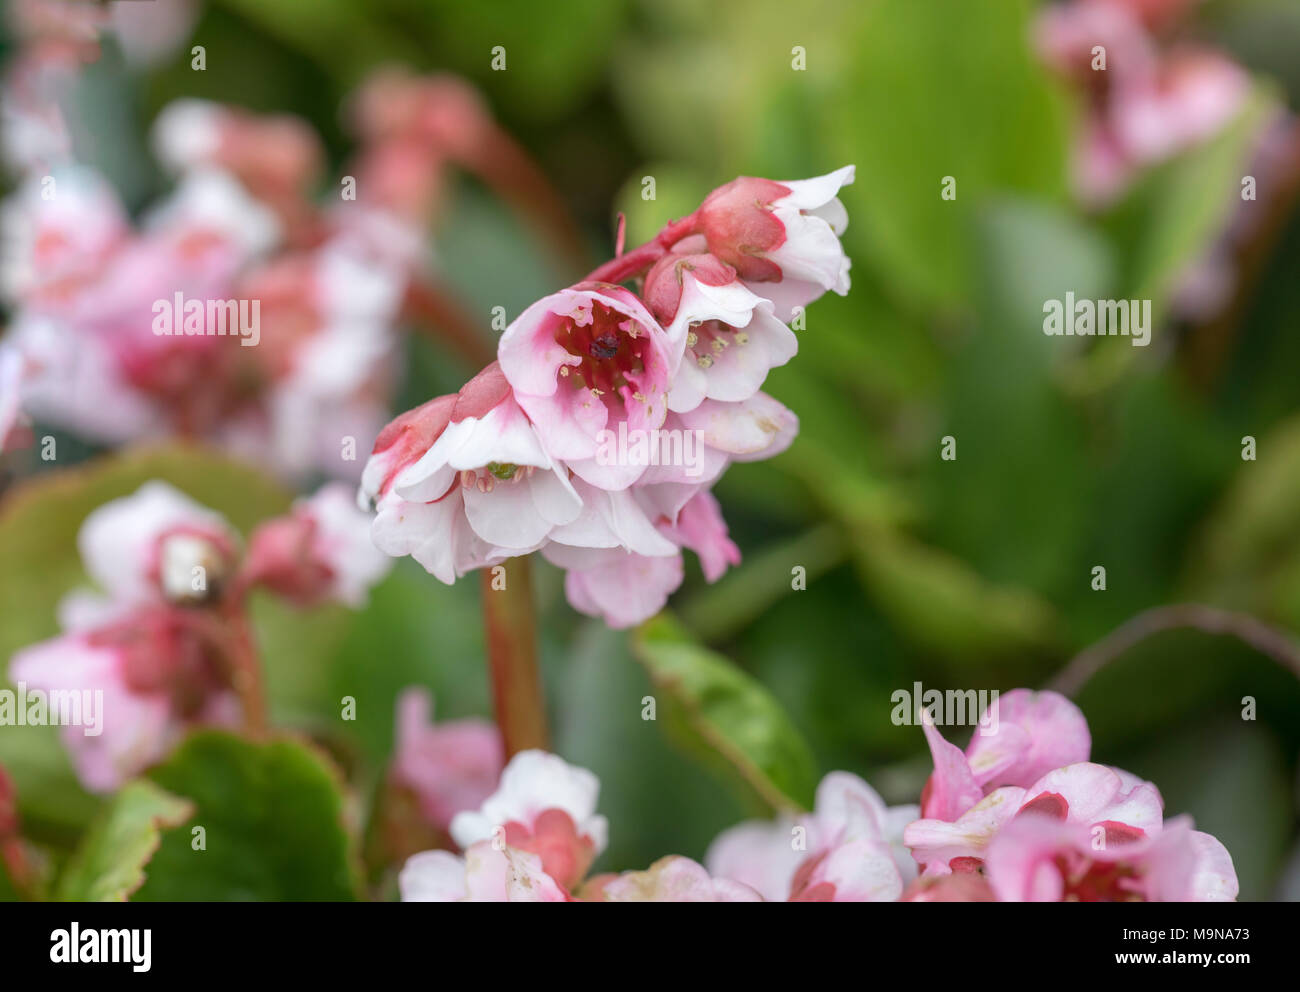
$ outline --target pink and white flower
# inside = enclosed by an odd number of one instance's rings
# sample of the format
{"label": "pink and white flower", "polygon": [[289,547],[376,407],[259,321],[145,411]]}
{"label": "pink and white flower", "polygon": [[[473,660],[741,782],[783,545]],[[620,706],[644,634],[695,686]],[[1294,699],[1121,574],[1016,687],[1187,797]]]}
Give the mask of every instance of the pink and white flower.
{"label": "pink and white flower", "polygon": [[747,400],[756,394],[772,368],[785,364],[796,354],[798,343],[794,333],[774,315],[772,302],[758,296],[737,278],[735,270],[707,253],[685,254],[685,247],[704,249],[704,238],[698,235],[678,244],[676,249],[653,266],[646,277],[645,292],[648,307],[666,329],[670,340],[685,340],[685,354],[669,393],[668,406],[674,412],[694,410],[704,399],[737,402]]}
{"label": "pink and white flower", "polygon": [[954,820],[999,785],[1028,786],[1053,769],[1088,760],[1092,743],[1085,718],[1077,706],[1056,692],[1018,689],[1000,695],[996,702],[996,722],[990,720],[992,730],[983,722],[974,732],[964,754],[943,738],[930,720],[923,717],[922,725],[936,767],[922,794],[922,812],[926,817]]}
{"label": "pink and white flower", "polygon": [[575,474],[594,485],[611,490],[625,489],[640,477],[644,466],[605,463],[597,458],[602,431],[648,432],[664,424],[668,395],[682,357],[685,339],[672,340],[635,294],[621,287],[605,284],[584,284],[547,296],[525,310],[504,332],[497,349],[500,366],[517,402],[535,426],[542,443],[552,457],[565,461]]}
{"label": "pink and white flower", "polygon": [[534,750],[517,753],[504,768],[498,788],[477,811],[460,812],[451,821],[451,836],[464,849],[484,841],[538,855],[545,873],[568,891],[582,879],[593,860],[606,847],[608,826],[605,818],[595,812],[600,783],[591,772],[568,764],[556,755]]}
{"label": "pink and white flower", "polygon": [[709,252],[731,267],[755,293],[773,302],[777,318],[790,321],[794,308],[806,306],[829,290],[845,296],[850,288],[849,261],[838,238],[847,227],[847,213],[836,193],[854,180],[854,166],[846,166],[831,173],[811,179],[780,182],[743,176],[713,191],[705,199],[698,213],[699,229],[706,238]]}
{"label": "pink and white flower", "polygon": [[458,490],[470,528],[484,541],[501,547],[532,550],[555,528],[575,521],[583,505],[564,467],[556,463],[543,448],[537,432],[514,398],[500,366],[494,362],[461,389],[446,426],[428,450],[394,482],[397,495],[413,503],[441,500]]}
{"label": "pink and white flower", "polygon": [[771,901],[894,901],[900,896],[906,883],[916,876],[916,866],[901,846],[903,826],[917,816],[916,806],[888,807],[866,782],[847,772],[831,772],[818,785],[814,811],[796,819],[743,823],[721,834],[710,847],[705,860],[710,872],[749,885]]}
{"label": "pink and white flower", "polygon": [[989,846],[984,869],[989,884],[999,900],[1040,902],[1083,901],[1215,902],[1236,900],[1239,883],[1229,853],[1214,836],[1193,830],[1188,816],[1171,819],[1159,833],[1098,841],[1098,836],[1081,825],[1040,814],[1019,817],[1002,829]]}
{"label": "pink and white flower", "polygon": [[[605,538],[588,532],[584,539],[601,543],[574,547],[559,540],[568,533],[561,529],[542,549],[543,557],[566,570],[565,589],[569,604],[582,613],[603,619],[610,628],[623,629],[648,619],[664,607],[670,594],[680,586],[684,575],[680,548],[692,549],[699,557],[707,581],[717,581],[729,566],[740,563],[740,551],[730,539],[716,499],[707,490],[697,487],[694,495],[670,513],[659,515],[653,502],[645,498],[640,487],[634,490],[640,506],[629,511],[628,519],[637,521],[637,531],[652,520],[654,539],[663,545],[632,552],[626,546],[608,546],[613,534]],[[605,498],[617,503],[624,493],[598,494],[595,499]]]}
{"label": "pink and white flower", "polygon": [[593,880],[583,891],[583,897],[608,902],[763,902],[763,897],[747,885],[725,878],[713,878],[704,867],[688,858],[671,855],[660,859],[643,871],[625,872],[619,875]]}
{"label": "pink and white flower", "polygon": [[1022,814],[1044,815],[1085,828],[1108,843],[1122,842],[1160,833],[1162,823],[1163,800],[1155,786],[1121,771],[1090,762],[1080,762],[1052,771],[1026,788],[1008,786],[996,789],[952,821],[931,818],[921,819],[907,826],[903,839],[918,863],[924,865],[926,874],[946,874],[952,871],[973,870],[984,857],[991,842],[1009,823]]}
{"label": "pink and white flower", "polygon": [[649,556],[618,549],[575,548],[551,543],[542,548],[543,557],[566,570],[564,592],[571,607],[584,614],[602,619],[611,629],[625,629],[646,620],[664,608],[671,593],[679,587],[684,577],[682,556],[673,548],[671,555]]}
{"label": "pink and white flower", "polygon": [[363,477],[363,492],[371,498],[380,497],[372,535],[377,545],[390,555],[410,554],[440,580],[450,583],[466,571],[536,549],[554,530],[577,521],[585,506],[564,468],[545,451],[534,427],[517,404],[499,366],[494,362],[454,396],[433,401],[397,419],[381,434]]}
{"label": "pink and white flower", "polygon": [[564,891],[545,870],[541,858],[536,854],[508,846],[496,848],[490,840],[472,844],[462,857],[441,850],[422,852],[409,858],[398,877],[403,902],[569,902]]}
{"label": "pink and white flower", "polygon": [[130,604],[163,600],[181,603],[208,600],[234,569],[237,537],[222,517],[162,481],[151,481],[141,486],[134,494],[103,504],[88,515],[78,534],[78,547],[87,572],[113,602]]}

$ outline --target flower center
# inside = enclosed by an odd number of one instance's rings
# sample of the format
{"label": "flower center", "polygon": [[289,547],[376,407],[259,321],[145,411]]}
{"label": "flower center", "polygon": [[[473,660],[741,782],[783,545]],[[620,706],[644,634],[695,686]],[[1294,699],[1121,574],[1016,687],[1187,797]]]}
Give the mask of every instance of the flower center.
{"label": "flower center", "polygon": [[734,346],[744,347],[749,341],[749,335],[744,329],[734,327],[715,319],[694,324],[688,333],[686,346],[689,358],[695,362],[702,369],[709,369],[716,359],[728,348]]}
{"label": "flower center", "polygon": [[653,364],[650,333],[640,322],[599,302],[593,302],[588,306],[581,306],[572,314],[562,318],[554,334],[555,340],[571,355],[579,359],[578,364],[560,366],[559,375],[569,379],[574,388],[586,388],[614,413],[619,400],[625,409],[630,403],[648,403],[646,393],[656,391],[657,386],[644,387],[647,366]]}
{"label": "flower center", "polygon": [[485,467],[475,470],[463,470],[460,474],[460,483],[463,488],[476,488],[484,494],[492,492],[498,483],[515,485],[532,477],[536,470],[536,466],[522,466],[511,463],[490,462]]}
{"label": "flower center", "polygon": [[1060,855],[1054,860],[1064,882],[1062,901],[1105,902],[1145,901],[1137,889],[1138,873],[1133,867],[1122,862],[1107,862],[1095,861],[1076,855]]}

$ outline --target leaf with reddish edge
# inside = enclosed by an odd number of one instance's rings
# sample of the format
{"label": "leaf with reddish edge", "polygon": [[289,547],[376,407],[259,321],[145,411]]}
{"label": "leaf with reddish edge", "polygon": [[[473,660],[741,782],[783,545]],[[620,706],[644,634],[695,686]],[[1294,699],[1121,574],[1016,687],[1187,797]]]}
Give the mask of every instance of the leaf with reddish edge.
{"label": "leaf with reddish edge", "polygon": [[147,866],[160,844],[163,830],[178,827],[195,813],[194,805],[165,791],[149,781],[136,780],[123,787],[89,830],[65,867],[56,885],[55,896],[58,901],[100,902],[125,901],[145,883]]}

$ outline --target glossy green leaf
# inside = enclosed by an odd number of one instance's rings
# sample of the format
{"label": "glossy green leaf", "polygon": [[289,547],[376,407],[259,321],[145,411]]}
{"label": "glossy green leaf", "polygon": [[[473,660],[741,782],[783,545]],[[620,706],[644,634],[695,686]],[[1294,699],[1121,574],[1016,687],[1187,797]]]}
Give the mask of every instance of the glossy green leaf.
{"label": "glossy green leaf", "polygon": [[148,878],[135,899],[147,901],[348,901],[356,898],[359,877],[354,840],[345,827],[345,800],[337,771],[314,748],[288,737],[257,743],[222,731],[203,731],[190,736],[168,761],[150,771],[149,778],[166,790],[193,802],[196,812],[183,828],[167,832],[149,867]]}
{"label": "glossy green leaf", "polygon": [[691,748],[709,756],[714,766],[727,769],[730,779],[770,809],[804,806],[810,802],[816,778],[812,753],[775,698],[762,685],[726,659],[692,642],[675,620],[664,613],[638,629],[633,652],[647,670],[655,687],[666,694],[661,702]]}

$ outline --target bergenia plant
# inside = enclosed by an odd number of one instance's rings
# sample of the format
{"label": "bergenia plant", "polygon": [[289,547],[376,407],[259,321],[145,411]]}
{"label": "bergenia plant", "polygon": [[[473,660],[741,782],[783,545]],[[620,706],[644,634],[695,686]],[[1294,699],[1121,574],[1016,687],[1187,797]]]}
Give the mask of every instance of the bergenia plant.
{"label": "bergenia plant", "polygon": [[[731,462],[770,458],[790,446],[799,427],[796,415],[761,389],[769,371],[795,356],[798,341],[786,321],[827,291],[849,292],[849,262],[838,239],[848,220],[837,192],[854,178],[852,165],[819,178],[786,182],[741,177],[709,194],[695,213],[667,225],[647,243],[611,259],[582,281],[528,306],[502,333],[496,359],[454,394],[436,397],[398,417],[381,432],[363,472],[360,503],[375,510],[375,544],[393,556],[410,555],[443,582],[537,552],[565,571],[565,593],[573,608],[621,629],[658,613],[683,580],[682,552],[693,551],[710,582],[741,559],[711,490]],[[545,743],[531,643],[519,646],[520,625],[529,622],[527,579],[508,579],[485,592],[498,712],[510,752]],[[494,630],[505,597],[514,597],[508,638]]]}

